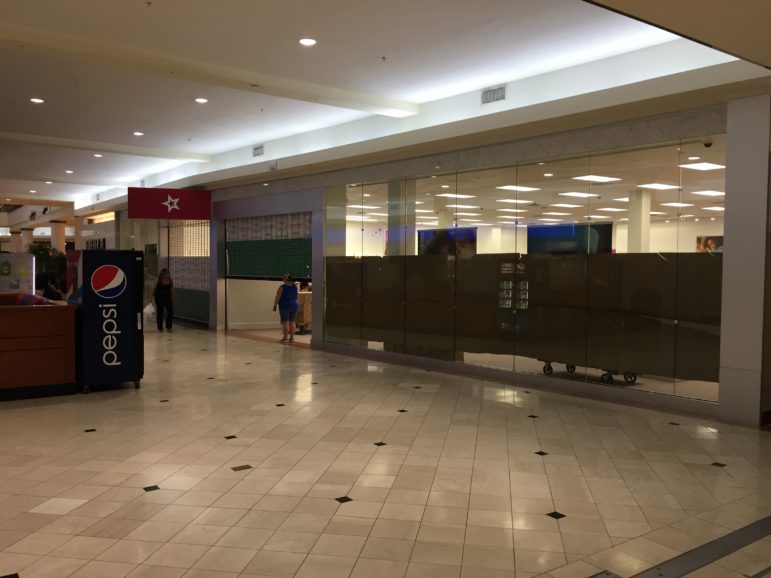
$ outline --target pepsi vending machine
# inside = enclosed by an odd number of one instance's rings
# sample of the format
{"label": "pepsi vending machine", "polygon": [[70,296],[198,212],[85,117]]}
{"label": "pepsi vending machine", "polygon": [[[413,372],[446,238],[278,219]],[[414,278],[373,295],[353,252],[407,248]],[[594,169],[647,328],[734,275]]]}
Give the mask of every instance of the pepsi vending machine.
{"label": "pepsi vending machine", "polygon": [[144,372],[143,321],[142,310],[144,277],[143,252],[127,250],[86,250],[81,252],[77,261],[77,288],[70,300],[80,305],[78,315],[78,382],[87,393],[93,386],[131,382],[138,388]]}

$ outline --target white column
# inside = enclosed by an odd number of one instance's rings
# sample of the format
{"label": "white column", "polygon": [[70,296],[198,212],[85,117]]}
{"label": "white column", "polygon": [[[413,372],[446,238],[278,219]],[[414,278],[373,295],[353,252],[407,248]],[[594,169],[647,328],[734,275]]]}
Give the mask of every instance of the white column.
{"label": "white column", "polygon": [[33,242],[33,228],[21,228],[21,248],[20,252],[27,252],[29,247]]}
{"label": "white column", "polygon": [[650,219],[651,197],[650,191],[645,190],[641,190],[629,195],[628,226],[627,253],[647,253],[650,249]]}
{"label": "white column", "polygon": [[66,248],[65,229],[65,222],[57,220],[50,221],[51,233],[51,248],[63,253],[64,253]]}
{"label": "white column", "polygon": [[764,313],[766,253],[768,222],[770,124],[771,126],[771,94],[730,101],[727,105],[725,236],[723,264],[719,401],[720,419],[756,426],[760,423],[761,410]]}
{"label": "white column", "polygon": [[11,238],[10,253],[19,253],[23,252],[22,249],[22,240],[20,231],[11,231]]}

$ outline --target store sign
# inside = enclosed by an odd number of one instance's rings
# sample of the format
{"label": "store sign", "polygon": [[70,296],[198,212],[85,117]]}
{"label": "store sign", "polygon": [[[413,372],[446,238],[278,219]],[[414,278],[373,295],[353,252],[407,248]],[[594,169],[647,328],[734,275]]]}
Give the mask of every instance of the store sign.
{"label": "store sign", "polygon": [[211,219],[211,192],[207,190],[189,189],[169,189],[128,187],[128,217],[133,219],[206,220]]}

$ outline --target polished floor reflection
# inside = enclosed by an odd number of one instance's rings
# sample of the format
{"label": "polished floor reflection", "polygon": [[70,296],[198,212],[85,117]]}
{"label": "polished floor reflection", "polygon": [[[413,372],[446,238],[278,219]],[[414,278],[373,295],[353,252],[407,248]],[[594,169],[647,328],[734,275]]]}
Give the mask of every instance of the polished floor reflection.
{"label": "polished floor reflection", "polygon": [[[0,576],[17,573],[22,577],[132,577],[465,578],[586,577],[605,569],[625,577],[771,514],[771,434],[703,419],[541,392],[225,335],[181,328],[173,334],[146,335],[147,372],[141,388],[0,404]],[[737,573],[771,563],[768,549],[759,547],[722,565]]]}

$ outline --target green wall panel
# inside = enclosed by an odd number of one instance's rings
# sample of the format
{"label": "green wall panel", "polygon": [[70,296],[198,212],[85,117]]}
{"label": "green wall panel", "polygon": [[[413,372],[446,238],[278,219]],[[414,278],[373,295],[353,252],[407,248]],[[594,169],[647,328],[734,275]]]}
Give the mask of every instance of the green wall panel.
{"label": "green wall panel", "polygon": [[297,238],[292,239],[233,241],[227,242],[226,246],[228,257],[229,268],[228,275],[233,276],[264,277],[279,277],[287,272],[296,277],[311,277],[312,247],[312,238]]}
{"label": "green wall panel", "polygon": [[176,287],[176,299],[174,303],[174,317],[208,324],[209,320],[209,293],[210,292]]}

